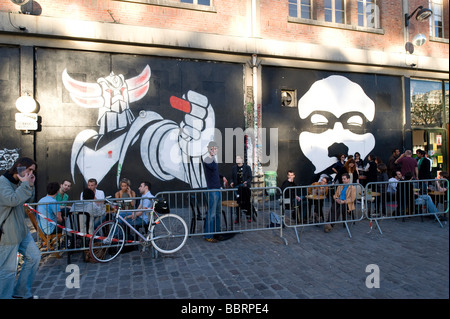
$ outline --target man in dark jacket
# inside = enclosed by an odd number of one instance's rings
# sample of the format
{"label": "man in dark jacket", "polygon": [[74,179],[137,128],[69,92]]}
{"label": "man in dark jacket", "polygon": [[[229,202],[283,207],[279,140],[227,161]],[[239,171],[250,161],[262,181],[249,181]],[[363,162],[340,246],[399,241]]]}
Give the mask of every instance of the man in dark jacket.
{"label": "man in dark jacket", "polygon": [[233,166],[231,178],[230,187],[234,188],[238,188],[237,195],[238,195],[237,200],[240,208],[237,212],[237,217],[235,223],[238,223],[240,219],[240,209],[242,209],[246,211],[248,221],[251,222],[252,221],[251,217],[253,212],[255,211],[251,204],[251,189],[250,191],[252,176],[252,172],[250,166],[244,163],[244,159],[238,155],[236,158],[236,165]]}
{"label": "man in dark jacket", "polygon": [[218,241],[213,236],[215,232],[220,232],[221,228],[221,191],[220,193],[221,184],[216,157],[218,149],[217,142],[211,141],[208,145],[208,154],[203,159],[203,166],[208,190],[214,190],[207,193],[208,195],[208,211],[206,216],[204,230],[205,234],[204,237],[206,241],[214,243]]}
{"label": "man in dark jacket", "polygon": [[416,153],[418,158],[418,179],[420,180],[427,179],[431,179],[430,160],[428,160],[425,156],[426,152],[423,150],[419,149]]}

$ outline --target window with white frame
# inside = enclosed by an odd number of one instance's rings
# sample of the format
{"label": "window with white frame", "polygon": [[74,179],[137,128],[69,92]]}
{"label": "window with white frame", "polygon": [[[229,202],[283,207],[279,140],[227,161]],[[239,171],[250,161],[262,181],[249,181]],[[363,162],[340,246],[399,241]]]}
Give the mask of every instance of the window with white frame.
{"label": "window with white frame", "polygon": [[443,20],[442,16],[443,8],[443,0],[430,0],[429,3],[429,7],[433,12],[429,20],[430,22],[430,35],[434,37],[441,38],[445,37],[444,36],[443,31]]}
{"label": "window with white frame", "polygon": [[324,7],[325,21],[328,22],[345,24],[346,23],[345,0],[325,0],[324,3]]}
{"label": "window with white frame", "polygon": [[376,28],[380,28],[379,19],[379,8],[376,3],[376,0],[357,0],[358,18],[358,26],[365,27]]}
{"label": "window with white frame", "polygon": [[289,0],[289,17],[308,19],[312,19],[312,0]]}
{"label": "window with white frame", "polygon": [[180,0],[181,3],[188,3],[198,5],[202,5],[211,6],[212,4],[212,0]]}

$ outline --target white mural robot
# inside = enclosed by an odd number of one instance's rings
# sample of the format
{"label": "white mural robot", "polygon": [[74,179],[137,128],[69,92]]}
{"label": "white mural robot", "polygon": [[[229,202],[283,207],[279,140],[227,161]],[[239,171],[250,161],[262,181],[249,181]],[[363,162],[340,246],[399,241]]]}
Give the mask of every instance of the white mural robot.
{"label": "white mural robot", "polygon": [[126,80],[122,74],[116,76],[113,72],[108,76],[99,78],[96,83],[89,83],[78,81],[72,78],[65,69],[62,74],[63,84],[70,94],[72,100],[78,105],[84,108],[95,108],[99,110],[97,122],[99,130],[86,129],[80,132],[76,137],[73,144],[71,154],[71,173],[75,183],[75,172],[78,167],[86,182],[90,178],[95,178],[99,183],[107,174],[113,166],[117,164],[117,186],[119,181],[128,148],[140,139],[140,155],[145,167],[153,176],[163,181],[178,179],[188,184],[193,188],[206,187],[201,158],[206,152],[208,142],[214,139],[215,115],[212,107],[205,96],[193,91],[189,91],[180,98],[175,96],[170,97],[171,106],[185,113],[183,121],[179,124],[163,118],[160,114],[147,110],[141,110],[136,118],[130,109],[129,104],[141,99],[148,93],[151,68],[147,65],[141,73],[135,77]]}
{"label": "white mural robot", "polygon": [[342,76],[333,75],[323,79],[316,81],[304,95],[299,99],[298,108],[300,118],[305,119],[309,117],[312,125],[321,133],[303,132],[299,135],[299,143],[302,151],[315,167],[315,174],[322,172],[335,163],[337,158],[329,155],[329,148],[334,144],[344,144],[348,149],[348,155],[352,155],[356,152],[360,152],[362,160],[372,151],[375,145],[375,137],[370,133],[358,134],[351,130],[355,129],[361,131],[367,121],[373,121],[375,113],[375,104],[365,93],[359,85]]}

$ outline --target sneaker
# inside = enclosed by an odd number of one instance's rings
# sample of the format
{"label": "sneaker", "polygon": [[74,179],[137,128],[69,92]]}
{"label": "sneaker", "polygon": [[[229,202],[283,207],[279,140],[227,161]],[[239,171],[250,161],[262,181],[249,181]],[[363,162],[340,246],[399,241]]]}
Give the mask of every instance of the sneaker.
{"label": "sneaker", "polygon": [[328,233],[329,232],[332,230],[332,226],[329,224],[325,224],[324,227],[324,232]]}
{"label": "sneaker", "polygon": [[211,238],[205,238],[204,237],[205,241],[212,243],[216,243],[219,241],[217,239]]}

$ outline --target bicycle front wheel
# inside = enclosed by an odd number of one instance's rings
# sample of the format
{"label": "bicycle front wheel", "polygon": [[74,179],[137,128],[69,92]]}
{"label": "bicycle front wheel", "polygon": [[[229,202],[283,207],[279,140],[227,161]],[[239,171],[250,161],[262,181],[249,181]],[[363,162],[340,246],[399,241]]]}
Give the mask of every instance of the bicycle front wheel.
{"label": "bicycle front wheel", "polygon": [[95,230],[93,235],[90,241],[89,248],[91,256],[97,261],[105,263],[110,261],[114,259],[121,251],[124,245],[125,241],[125,233],[122,226],[114,221],[107,221],[102,224]]}
{"label": "bicycle front wheel", "polygon": [[159,217],[154,223],[151,228],[150,232],[151,242],[155,249],[162,253],[169,254],[176,252],[183,247],[186,241],[188,234],[188,230],[187,226],[185,222],[180,216],[172,214],[167,214]]}

